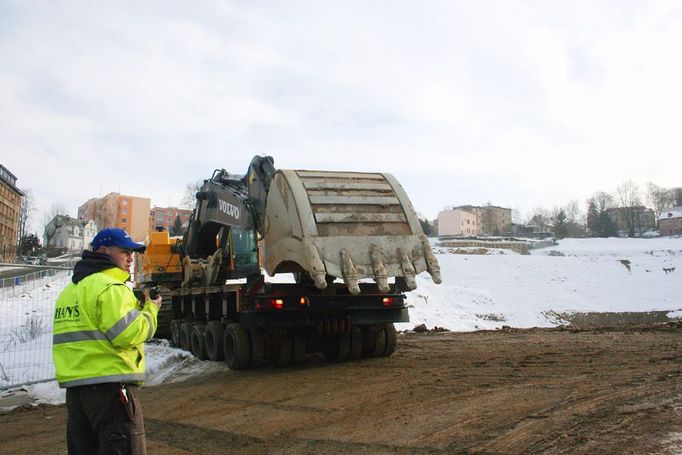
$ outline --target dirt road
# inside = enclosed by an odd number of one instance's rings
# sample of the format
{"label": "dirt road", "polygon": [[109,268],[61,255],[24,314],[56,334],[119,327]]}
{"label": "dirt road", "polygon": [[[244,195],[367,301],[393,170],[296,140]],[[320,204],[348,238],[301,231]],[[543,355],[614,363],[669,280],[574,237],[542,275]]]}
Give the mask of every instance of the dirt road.
{"label": "dirt road", "polygon": [[[611,454],[680,453],[682,449],[682,323],[596,331],[518,330],[456,334],[449,333],[407,334],[399,336],[399,350],[391,357],[334,365],[312,357],[303,367],[219,373],[185,382],[143,389],[149,454],[223,453],[236,454],[452,454],[525,454],[532,453]],[[64,453],[65,408],[46,406],[0,416],[0,453]]]}

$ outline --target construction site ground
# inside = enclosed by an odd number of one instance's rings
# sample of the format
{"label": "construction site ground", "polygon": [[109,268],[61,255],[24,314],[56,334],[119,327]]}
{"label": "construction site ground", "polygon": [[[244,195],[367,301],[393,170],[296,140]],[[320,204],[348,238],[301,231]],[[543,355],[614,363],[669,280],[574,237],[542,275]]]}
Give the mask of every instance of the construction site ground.
{"label": "construction site ground", "polygon": [[[392,357],[333,364],[311,355],[304,366],[221,372],[142,390],[149,454],[425,454],[533,454],[537,453],[604,454],[682,454],[682,323],[670,323],[584,330],[570,329],[503,330],[467,333],[400,334],[398,349]],[[0,416],[0,453],[65,453],[65,407],[25,406]]]}

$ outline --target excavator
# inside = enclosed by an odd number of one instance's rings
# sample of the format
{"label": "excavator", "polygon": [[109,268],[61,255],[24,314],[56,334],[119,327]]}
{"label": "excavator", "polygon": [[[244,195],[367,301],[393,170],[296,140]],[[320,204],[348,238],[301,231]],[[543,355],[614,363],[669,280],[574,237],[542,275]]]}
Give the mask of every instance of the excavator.
{"label": "excavator", "polygon": [[217,168],[196,194],[196,205],[183,238],[171,237],[167,231],[150,232],[145,254],[141,255],[135,268],[135,287],[159,289],[166,302],[159,316],[158,334],[169,336],[174,344],[192,352],[198,358],[226,362],[230,369],[256,368],[270,361],[282,366],[301,363],[307,353],[321,353],[328,360],[337,362],[367,357],[390,356],[396,348],[397,335],[394,323],[409,321],[404,293],[416,289],[416,275],[427,271],[435,283],[441,283],[440,269],[409,198],[397,180],[387,173],[276,169],[271,156],[254,156],[245,175],[232,174]]}

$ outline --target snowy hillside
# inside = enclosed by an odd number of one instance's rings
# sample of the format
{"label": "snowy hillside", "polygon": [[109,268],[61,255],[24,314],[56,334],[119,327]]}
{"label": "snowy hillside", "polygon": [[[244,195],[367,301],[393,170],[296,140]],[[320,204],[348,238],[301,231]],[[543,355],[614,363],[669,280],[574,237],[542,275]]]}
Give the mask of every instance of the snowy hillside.
{"label": "snowy hillside", "polygon": [[680,285],[682,278],[682,238],[635,239],[564,239],[555,246],[533,251],[531,255],[522,255],[499,249],[488,255],[473,255],[455,254],[453,248],[435,248],[443,276],[443,284],[435,285],[425,273],[418,277],[418,289],[408,294],[411,322],[399,325],[399,329],[409,329],[422,322],[429,328],[438,326],[457,331],[498,328],[504,325],[515,327],[552,326],[566,322],[557,318],[557,313],[586,312],[625,312],[670,311],[672,318],[682,309],[682,302]]}

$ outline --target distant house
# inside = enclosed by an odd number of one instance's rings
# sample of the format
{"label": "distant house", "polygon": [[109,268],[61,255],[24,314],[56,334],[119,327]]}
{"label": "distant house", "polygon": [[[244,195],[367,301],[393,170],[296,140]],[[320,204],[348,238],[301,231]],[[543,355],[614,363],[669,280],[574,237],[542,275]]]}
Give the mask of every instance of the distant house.
{"label": "distant house", "polygon": [[628,215],[630,214],[632,218],[633,234],[638,237],[644,233],[656,229],[656,218],[653,210],[643,206],[635,206],[624,208],[620,207],[607,209],[607,211],[617,229],[621,235],[627,235],[629,230]]}
{"label": "distant house", "polygon": [[676,207],[671,209],[663,210],[658,219],[659,228],[659,233],[664,236],[678,235],[682,235],[682,207]]}
{"label": "distant house", "polygon": [[472,212],[460,209],[452,209],[439,212],[437,221],[438,235],[441,236],[476,236],[478,233],[478,229],[477,216]]}
{"label": "distant house", "polygon": [[65,251],[78,252],[89,248],[92,241],[97,232],[97,226],[93,220],[83,220],[72,218],[67,215],[56,215],[48,224],[45,228],[43,242],[44,246],[50,248],[64,249]]}

